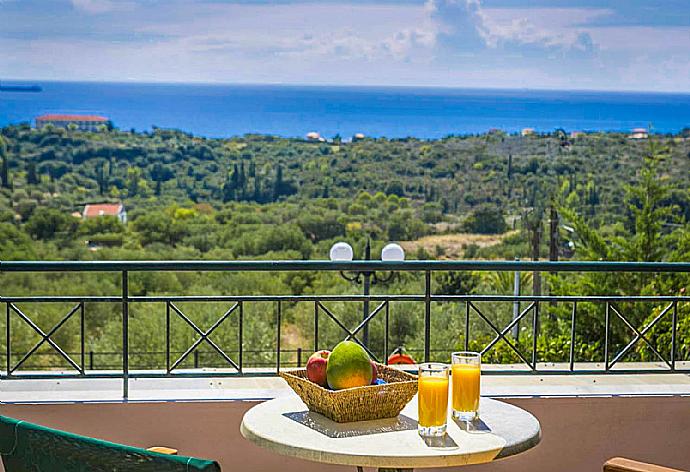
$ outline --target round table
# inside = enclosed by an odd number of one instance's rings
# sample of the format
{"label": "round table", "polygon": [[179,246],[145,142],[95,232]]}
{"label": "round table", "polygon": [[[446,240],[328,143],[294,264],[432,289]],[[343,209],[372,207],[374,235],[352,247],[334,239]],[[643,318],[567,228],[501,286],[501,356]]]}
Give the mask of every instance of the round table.
{"label": "round table", "polygon": [[417,396],[406,406],[397,418],[340,424],[334,422],[319,414],[308,411],[304,403],[295,394],[262,403],[250,409],[244,416],[241,426],[241,435],[259,446],[279,454],[322,463],[368,467],[403,470],[412,468],[443,467],[483,463],[521,453],[537,445],[541,434],[539,422],[533,415],[513,405],[483,397],[480,403],[480,419],[469,424],[449,419],[447,434],[441,438],[421,438],[417,432]]}

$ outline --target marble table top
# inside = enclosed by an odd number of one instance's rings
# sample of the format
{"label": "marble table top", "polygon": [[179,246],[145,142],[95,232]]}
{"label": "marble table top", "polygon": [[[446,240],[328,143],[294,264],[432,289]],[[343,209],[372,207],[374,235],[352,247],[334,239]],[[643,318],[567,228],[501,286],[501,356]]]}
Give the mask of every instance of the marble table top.
{"label": "marble table top", "polygon": [[470,424],[455,421],[449,417],[447,433],[443,438],[421,438],[417,431],[417,396],[408,404],[397,418],[338,424],[317,413],[310,412],[297,395],[291,395],[262,403],[250,409],[243,418],[241,432],[245,438],[262,447],[279,454],[322,463],[369,467],[394,468],[411,468],[444,467],[483,463],[523,452],[539,444],[541,432],[538,420],[528,412],[510,404],[482,397],[480,404],[480,419]]}

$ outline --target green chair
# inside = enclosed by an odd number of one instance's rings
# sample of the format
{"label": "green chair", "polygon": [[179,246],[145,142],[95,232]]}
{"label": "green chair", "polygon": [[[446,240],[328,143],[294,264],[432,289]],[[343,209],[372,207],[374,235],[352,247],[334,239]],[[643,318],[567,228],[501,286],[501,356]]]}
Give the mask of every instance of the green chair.
{"label": "green chair", "polygon": [[168,455],[82,436],[48,428],[23,421],[0,416],[0,452],[6,472],[147,472],[190,472],[194,471],[213,472],[220,472],[220,466],[214,461],[174,455]]}

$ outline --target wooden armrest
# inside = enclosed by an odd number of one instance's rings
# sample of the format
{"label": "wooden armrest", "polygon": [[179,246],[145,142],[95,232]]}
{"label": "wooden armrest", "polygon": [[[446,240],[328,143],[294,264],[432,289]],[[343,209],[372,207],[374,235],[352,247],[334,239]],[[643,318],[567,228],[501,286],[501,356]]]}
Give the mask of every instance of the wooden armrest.
{"label": "wooden armrest", "polygon": [[157,446],[153,447],[147,448],[148,451],[155,452],[163,454],[172,455],[177,455],[178,451],[179,450],[171,448],[160,446]]}
{"label": "wooden armrest", "polygon": [[603,471],[606,472],[685,472],[677,469],[674,469],[652,464],[645,463],[623,458],[618,457],[611,459],[604,464]]}

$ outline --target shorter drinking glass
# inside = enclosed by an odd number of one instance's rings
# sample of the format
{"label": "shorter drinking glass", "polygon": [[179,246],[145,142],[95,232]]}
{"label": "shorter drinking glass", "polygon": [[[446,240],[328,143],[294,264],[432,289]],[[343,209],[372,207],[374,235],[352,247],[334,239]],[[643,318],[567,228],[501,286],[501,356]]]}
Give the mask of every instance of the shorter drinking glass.
{"label": "shorter drinking glass", "polygon": [[465,351],[461,351],[452,353],[452,401],[453,417],[465,421],[472,421],[478,417],[480,393],[481,363],[481,354],[477,352]]}
{"label": "shorter drinking glass", "polygon": [[446,433],[448,410],[449,374],[449,368],[447,364],[433,363],[424,363],[419,366],[418,389],[418,431],[421,436],[442,436]]}

